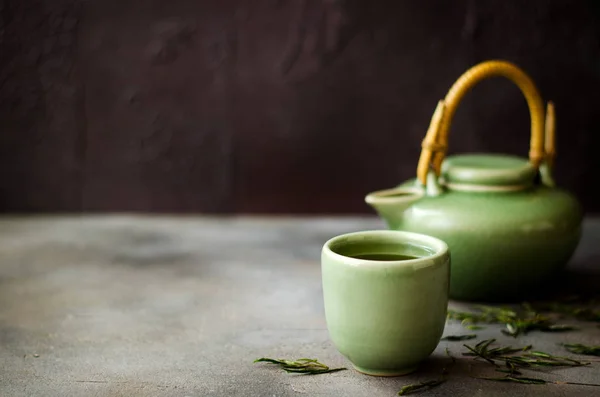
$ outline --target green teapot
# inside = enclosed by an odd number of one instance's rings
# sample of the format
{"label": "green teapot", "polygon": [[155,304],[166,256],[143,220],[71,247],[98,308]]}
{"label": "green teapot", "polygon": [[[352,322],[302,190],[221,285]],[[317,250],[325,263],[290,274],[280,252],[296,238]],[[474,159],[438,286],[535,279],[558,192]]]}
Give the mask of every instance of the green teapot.
{"label": "green teapot", "polygon": [[[505,61],[492,60],[481,63],[467,70],[453,85],[444,99],[439,101],[424,139],[416,177],[394,188],[372,192],[364,198],[387,223],[388,228],[427,234],[444,240],[449,245],[451,256],[451,272],[450,295],[452,299],[468,301],[506,302],[535,298],[544,286],[555,279],[571,258],[580,240],[583,211],[576,197],[556,186],[552,176],[552,168],[555,155],[555,114],[553,102],[548,102],[546,109],[535,85],[526,73],[513,64]],[[502,76],[514,82],[526,97],[531,117],[531,136],[529,158],[508,155],[473,153],[445,157],[450,124],[461,99],[477,83],[488,77]]]}

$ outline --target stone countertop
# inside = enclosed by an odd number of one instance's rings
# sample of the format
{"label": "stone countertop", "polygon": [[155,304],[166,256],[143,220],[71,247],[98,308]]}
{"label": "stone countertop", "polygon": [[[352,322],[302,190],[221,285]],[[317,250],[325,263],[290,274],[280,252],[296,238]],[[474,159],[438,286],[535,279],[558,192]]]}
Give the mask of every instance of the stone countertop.
{"label": "stone countertop", "polygon": [[[448,348],[458,359],[445,385],[417,394],[425,396],[600,396],[600,388],[574,385],[526,385],[478,380],[472,376],[497,376],[486,363],[462,356],[464,342],[443,342],[416,374],[394,378],[369,377],[352,370],[315,376],[293,375],[264,364],[253,364],[253,360],[263,356],[281,358],[313,357],[333,366],[349,366],[329,341],[322,306],[319,256],[323,242],[339,233],[384,227],[379,219],[368,217],[188,217],[107,215],[91,216],[4,217],[0,219],[0,396],[183,396],[394,396],[403,385],[436,378],[449,360],[444,349]],[[582,330],[564,333],[533,332],[515,339],[500,334],[501,326],[487,326],[473,342],[494,337],[499,343],[520,346],[533,344],[535,349],[568,356],[557,343],[566,342],[600,345],[600,328],[595,324],[580,323]],[[581,245],[571,263],[571,282],[586,281],[580,288],[600,286],[600,219],[587,219]],[[530,376],[559,381],[600,383],[600,357],[589,366],[526,374]],[[448,321],[445,335],[468,332],[455,321]],[[452,307],[464,305],[452,302]]]}

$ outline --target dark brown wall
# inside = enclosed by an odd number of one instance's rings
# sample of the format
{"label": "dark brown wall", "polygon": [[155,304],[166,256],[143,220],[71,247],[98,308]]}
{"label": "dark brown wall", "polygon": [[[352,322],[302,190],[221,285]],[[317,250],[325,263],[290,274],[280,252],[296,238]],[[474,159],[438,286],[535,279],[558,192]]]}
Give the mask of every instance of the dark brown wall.
{"label": "dark brown wall", "polygon": [[[587,211],[600,211],[600,196],[597,192],[600,94],[599,9],[591,0],[480,1],[258,0],[103,0],[0,0],[0,211],[151,211],[174,212],[371,212],[363,202],[364,193],[388,187],[414,176],[421,143],[436,103],[465,69],[483,60],[500,57],[517,63],[533,77],[546,100],[556,101],[558,124],[557,182],[579,195]],[[453,124],[450,152],[482,151],[527,155],[529,135],[527,107],[518,90],[507,80],[490,80],[479,85],[464,101]]]}

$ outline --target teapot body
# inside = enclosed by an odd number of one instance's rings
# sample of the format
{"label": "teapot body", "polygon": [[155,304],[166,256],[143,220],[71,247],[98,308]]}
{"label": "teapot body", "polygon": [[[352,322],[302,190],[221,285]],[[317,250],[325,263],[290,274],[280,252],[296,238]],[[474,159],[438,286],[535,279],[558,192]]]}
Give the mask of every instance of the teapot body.
{"label": "teapot body", "polygon": [[[552,173],[556,155],[555,110],[553,101],[544,103],[532,79],[522,70],[510,62],[499,60],[490,60],[473,66],[459,77],[442,100],[438,101],[425,137],[421,144],[422,149],[417,168],[417,178],[395,188],[369,193],[364,200],[374,208],[391,229],[410,231],[437,237],[449,245],[451,260],[450,298],[462,300],[493,301],[513,301],[540,297],[548,288],[548,284],[568,263],[578,245],[581,235],[583,211],[575,197],[555,184]],[[451,122],[461,100],[477,83],[491,77],[504,77],[513,82],[522,92],[529,108],[531,127],[530,145],[527,159],[517,156],[481,153],[447,156]]]}
{"label": "teapot body", "polygon": [[[547,282],[560,273],[574,253],[581,237],[582,210],[576,198],[565,190],[539,184],[519,191],[509,192],[475,192],[447,190],[436,196],[425,195],[399,214],[386,217],[385,221],[390,229],[410,231],[431,235],[443,240],[449,245],[452,261],[450,298],[462,300],[499,301],[511,301],[539,295],[540,289],[548,286]],[[410,181],[402,186],[415,185]]]}

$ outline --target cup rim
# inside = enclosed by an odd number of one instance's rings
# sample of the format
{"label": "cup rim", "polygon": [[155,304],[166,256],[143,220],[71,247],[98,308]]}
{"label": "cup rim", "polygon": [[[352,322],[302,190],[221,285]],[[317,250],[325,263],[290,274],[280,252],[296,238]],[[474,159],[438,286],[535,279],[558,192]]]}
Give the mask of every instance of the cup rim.
{"label": "cup rim", "polygon": [[[449,255],[449,248],[446,242],[436,237],[420,233],[395,230],[382,230],[376,229],[374,230],[366,230],[347,233],[335,236],[326,241],[323,246],[322,252],[333,259],[340,260],[349,265],[358,266],[367,266],[371,267],[376,266],[412,267],[416,264],[426,261],[430,261],[435,262],[435,259]],[[406,242],[418,244],[434,250],[433,254],[413,259],[390,261],[381,261],[355,258],[339,254],[330,249],[332,244],[342,239],[360,236],[382,236],[398,239],[399,242],[407,243]]]}

